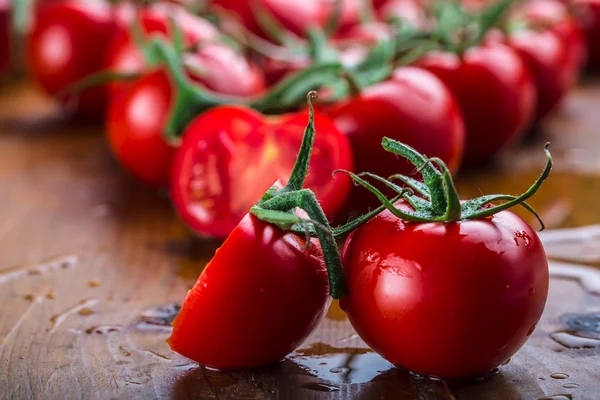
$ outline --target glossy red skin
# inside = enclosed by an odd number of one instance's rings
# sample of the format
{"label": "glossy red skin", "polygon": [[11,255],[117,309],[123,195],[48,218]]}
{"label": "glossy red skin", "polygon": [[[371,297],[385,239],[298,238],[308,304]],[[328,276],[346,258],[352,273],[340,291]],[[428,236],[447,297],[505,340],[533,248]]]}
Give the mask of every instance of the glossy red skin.
{"label": "glossy red skin", "polygon": [[133,82],[129,89],[114,98],[110,103],[106,119],[107,131],[107,137],[114,155],[129,172],[140,180],[150,185],[158,187],[168,185],[174,149],[166,143],[163,137],[163,128],[166,122],[173,92],[170,82],[164,71],[159,70],[144,76]]}
{"label": "glossy red skin", "polygon": [[[453,95],[443,83],[432,74],[422,69],[414,67],[404,67],[396,70],[390,80],[366,88],[361,94],[332,108],[328,113],[334,118],[339,129],[349,138],[354,156],[355,169],[359,172],[367,171],[386,177],[398,173],[410,174],[414,172],[414,167],[405,162],[399,160],[381,147],[381,141],[384,136],[406,143],[429,157],[438,157],[445,161],[451,170],[456,172],[460,165],[465,144],[464,124],[459,107]],[[360,187],[353,187],[347,206],[347,213],[364,212],[368,208],[378,205],[377,200],[371,193]]]}
{"label": "glossy red skin", "polygon": [[505,147],[519,140],[533,119],[536,103],[535,85],[524,63],[515,51],[502,44],[494,43],[488,45],[470,48],[461,56],[446,52],[429,52],[416,64],[436,75],[451,89],[459,103],[466,126],[466,147],[463,165],[471,167],[486,164]]}
{"label": "glossy red skin", "polygon": [[581,10],[580,18],[580,22],[585,32],[588,44],[589,52],[589,58],[587,66],[589,70],[596,72],[600,71],[600,0],[572,0],[571,2]]}
{"label": "glossy red skin", "polygon": [[64,103],[68,105],[70,111],[74,111],[76,116],[85,119],[98,119],[103,116],[107,99],[103,87],[96,87],[84,90],[76,99],[65,100],[62,91],[70,85],[89,75],[100,71],[109,39],[120,27],[116,15],[116,10],[104,1],[88,1],[66,0],[43,4],[38,11],[35,25],[31,33],[27,50],[27,58],[28,68],[33,78],[44,90]]}
{"label": "glossy red skin", "polygon": [[189,291],[178,316],[173,323],[173,332],[168,342],[173,350],[193,360],[213,368],[224,370],[234,370],[250,368],[276,363],[297,348],[310,334],[323,318],[329,305],[327,274],[322,259],[322,254],[317,241],[313,241],[306,251],[304,239],[292,233],[286,233],[247,214],[217,252],[200,276],[194,287]]}
{"label": "glossy red skin", "polygon": [[420,374],[444,378],[470,378],[484,375],[513,356],[532,333],[542,314],[547,297],[549,280],[548,264],[540,239],[528,224],[510,211],[504,211],[489,219],[444,224],[436,223],[408,223],[398,219],[386,210],[350,235],[346,242],[342,257],[350,295],[339,302],[359,336],[371,347],[390,362]]}
{"label": "glossy red skin", "polygon": [[[307,111],[268,118],[257,112],[246,107],[226,106],[215,108],[204,113],[191,123],[184,133],[182,143],[175,156],[171,178],[171,196],[176,209],[186,224],[199,235],[225,238],[249,210],[276,180],[286,182],[292,170],[308,118]],[[315,113],[315,124],[317,132],[309,172],[304,186],[313,189],[327,216],[333,216],[343,204],[350,189],[351,183],[347,176],[331,177],[334,170],[340,168],[352,170],[351,150],[346,138],[338,131],[332,120],[319,113]]]}
{"label": "glossy red skin", "polygon": [[581,71],[587,60],[588,56],[588,49],[584,31],[578,21],[573,17],[564,3],[557,0],[536,0],[524,3],[522,11],[529,22],[537,29],[550,29],[564,42],[564,46],[568,54],[568,66],[565,68]]}
{"label": "glossy red skin", "polygon": [[540,31],[522,30],[512,34],[509,39],[509,44],[523,59],[535,82],[537,94],[536,122],[541,120],[559,105],[568,91],[576,83],[579,72],[577,65],[570,62],[570,56],[564,44],[555,33],[549,30]]}
{"label": "glossy red skin", "polygon": [[[179,27],[182,31],[186,45],[190,45],[203,40],[212,40],[218,37],[218,30],[207,21],[199,17],[193,16],[180,7],[160,3],[152,6],[143,8],[138,14],[135,9],[129,10],[131,19],[136,18],[140,26],[146,34],[148,38],[157,36],[168,37],[173,34],[170,29],[170,16],[173,15]],[[105,58],[105,68],[114,71],[125,73],[135,73],[143,71],[145,67],[145,62],[129,29],[114,33],[109,43]],[[109,86],[110,94],[115,94],[125,85],[121,82],[116,82]]]}

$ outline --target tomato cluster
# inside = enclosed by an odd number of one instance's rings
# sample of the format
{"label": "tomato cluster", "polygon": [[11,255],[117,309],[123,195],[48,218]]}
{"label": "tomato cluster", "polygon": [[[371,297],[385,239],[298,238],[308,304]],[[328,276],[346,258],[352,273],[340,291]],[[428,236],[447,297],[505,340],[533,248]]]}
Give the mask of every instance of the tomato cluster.
{"label": "tomato cluster", "polygon": [[[491,162],[502,150],[516,143],[559,106],[585,66],[600,69],[600,2],[593,0],[572,0],[573,8],[557,0],[509,1],[327,0],[211,0],[201,8],[168,2],[56,0],[38,3],[27,45],[27,66],[32,79],[76,120],[105,120],[107,138],[116,159],[141,182],[157,187],[169,187],[174,209],[195,234],[226,240],[188,295],[169,343],[175,350],[214,368],[246,368],[274,362],[288,354],[312,332],[329,305],[329,294],[339,299],[360,336],[386,359],[422,374],[454,378],[482,375],[510,357],[527,339],[540,317],[547,296],[548,276],[544,251],[534,231],[507,208],[521,204],[539,188],[551,166],[525,196],[487,196],[460,204],[451,179],[463,167],[478,167]],[[8,43],[8,7],[0,0],[0,42]],[[318,111],[304,105],[305,94],[316,89],[320,97]],[[351,232],[341,257],[333,240]],[[0,47],[0,73],[8,62],[8,45]],[[441,330],[464,333],[435,340]],[[351,223],[332,229],[328,223],[352,219]],[[471,353],[457,353],[468,346]]]}

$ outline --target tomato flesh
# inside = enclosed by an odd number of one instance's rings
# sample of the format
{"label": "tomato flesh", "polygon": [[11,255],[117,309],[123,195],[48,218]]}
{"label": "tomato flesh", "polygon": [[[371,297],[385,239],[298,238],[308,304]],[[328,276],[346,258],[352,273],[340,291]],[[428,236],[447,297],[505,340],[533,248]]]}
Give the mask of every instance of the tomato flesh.
{"label": "tomato flesh", "polygon": [[318,242],[314,241],[305,249],[305,241],[293,233],[286,233],[247,214],[216,253],[186,297],[179,315],[173,323],[173,332],[168,342],[173,350],[189,358],[212,368],[232,370],[262,366],[279,361],[301,344],[321,321],[329,305],[327,274]]}
{"label": "tomato flesh", "polygon": [[447,223],[408,223],[398,219],[386,210],[356,231],[347,239],[342,256],[350,294],[339,302],[360,337],[377,352],[392,363],[420,374],[445,378],[466,378],[484,375],[514,355],[532,333],[542,314],[547,297],[549,280],[548,265],[540,239],[527,223],[509,211],[500,212],[490,219]]}
{"label": "tomato flesh", "polygon": [[[185,222],[198,234],[225,238],[248,211],[275,181],[280,180],[285,183],[289,177],[299,148],[307,119],[307,112],[276,117],[269,119],[249,108],[229,106],[215,108],[203,114],[190,124],[185,133],[182,144],[176,153],[172,172],[171,193],[175,207]],[[345,137],[337,130],[330,119],[320,114],[315,114],[315,124],[317,133],[309,171],[305,185],[314,191],[327,215],[335,213],[344,201],[351,184],[347,177],[330,178],[336,168],[352,169],[350,149]]]}

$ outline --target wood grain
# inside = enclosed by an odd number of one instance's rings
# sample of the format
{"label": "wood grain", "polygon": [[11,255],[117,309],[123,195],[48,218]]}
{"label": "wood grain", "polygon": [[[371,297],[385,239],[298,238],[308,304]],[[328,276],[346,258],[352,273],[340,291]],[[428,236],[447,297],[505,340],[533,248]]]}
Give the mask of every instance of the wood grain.
{"label": "wood grain", "polygon": [[[147,189],[125,174],[111,157],[100,128],[72,126],[60,118],[53,105],[25,83],[0,89],[0,399],[110,399],[114,398],[231,399],[533,399],[564,395],[555,399],[600,399],[600,331],[580,331],[592,348],[568,348],[582,343],[571,333],[600,309],[600,252],[600,229],[553,231],[545,236],[548,253],[562,263],[553,264],[550,298],[544,317],[527,345],[498,374],[482,382],[443,382],[416,376],[392,366],[363,345],[335,303],[318,330],[300,350],[275,367],[229,374],[210,371],[172,352],[165,343],[169,328],[160,324],[161,314],[155,307],[179,303],[219,244],[195,239],[177,219],[165,194]],[[494,191],[514,193],[524,190],[541,169],[543,158],[540,142],[550,137],[557,166],[547,185],[531,203],[540,210],[552,228],[581,227],[600,223],[600,134],[600,84],[588,83],[572,95],[561,113],[544,127],[545,136],[510,152],[492,169],[464,174],[458,183],[464,196]],[[568,374],[566,379],[551,378],[556,373]]]}

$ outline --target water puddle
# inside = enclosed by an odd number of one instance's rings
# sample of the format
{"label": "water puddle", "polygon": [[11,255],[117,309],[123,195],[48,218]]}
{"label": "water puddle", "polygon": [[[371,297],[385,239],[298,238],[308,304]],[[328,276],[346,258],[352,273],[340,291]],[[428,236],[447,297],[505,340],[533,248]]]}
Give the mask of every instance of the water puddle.
{"label": "water puddle", "polygon": [[78,313],[82,310],[87,309],[92,306],[96,305],[100,300],[96,298],[91,298],[89,299],[84,299],[76,304],[57,314],[52,315],[50,318],[50,326],[47,330],[48,332],[53,333],[63,321],[67,319],[71,315]]}
{"label": "water puddle", "polygon": [[600,295],[600,270],[592,267],[573,264],[569,264],[560,262],[551,262],[549,265],[550,276],[556,278],[578,281],[585,291],[594,295]]}
{"label": "water puddle", "polygon": [[298,350],[287,358],[297,365],[302,370],[309,374],[317,377],[323,380],[338,383],[362,383],[370,381],[379,375],[395,367],[370,349],[366,348],[337,348],[321,343],[315,343],[310,348]]}

